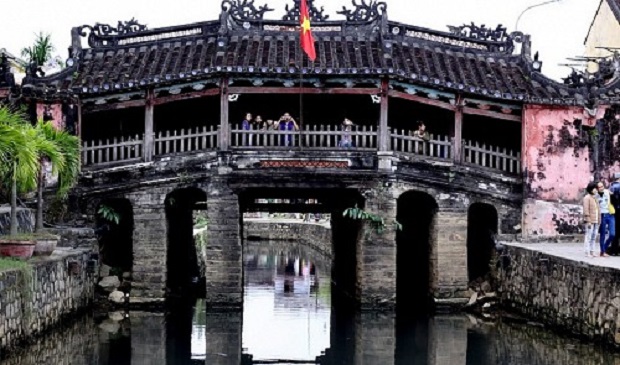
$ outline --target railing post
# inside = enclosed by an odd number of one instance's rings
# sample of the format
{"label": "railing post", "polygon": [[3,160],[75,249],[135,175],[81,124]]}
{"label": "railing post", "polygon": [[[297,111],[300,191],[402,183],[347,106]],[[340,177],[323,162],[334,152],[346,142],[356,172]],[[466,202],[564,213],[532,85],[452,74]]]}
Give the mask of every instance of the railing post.
{"label": "railing post", "polygon": [[463,105],[462,107],[463,100],[461,95],[457,95],[454,123],[452,144],[454,163],[463,163],[463,145],[462,141],[463,119]]}
{"label": "railing post", "polygon": [[381,93],[380,116],[380,120],[378,133],[379,141],[378,148],[380,152],[390,151],[389,140],[388,115],[388,79],[381,79]]}
{"label": "railing post", "polygon": [[229,110],[228,87],[228,78],[225,77],[221,79],[220,92],[220,117],[219,140],[219,147],[221,151],[228,151],[229,147],[230,130],[229,121]]}
{"label": "railing post", "polygon": [[143,157],[145,162],[148,162],[152,161],[154,148],[154,106],[153,101],[154,95],[153,90],[147,90],[146,96],[145,109],[145,120],[144,147],[143,151],[144,155]]}

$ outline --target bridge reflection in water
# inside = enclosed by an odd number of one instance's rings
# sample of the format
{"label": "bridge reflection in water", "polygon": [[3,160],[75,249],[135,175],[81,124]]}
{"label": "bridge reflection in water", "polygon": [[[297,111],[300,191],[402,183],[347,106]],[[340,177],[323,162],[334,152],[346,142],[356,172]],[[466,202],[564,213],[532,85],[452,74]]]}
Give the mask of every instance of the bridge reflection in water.
{"label": "bridge reflection in water", "polygon": [[102,321],[87,316],[51,333],[16,355],[0,361],[0,365],[66,364],[70,358],[72,365],[143,365],[150,364],[183,365],[205,364],[212,365],[239,365],[269,363],[302,363],[362,365],[492,365],[499,364],[512,365],[531,364],[544,365],[567,364],[598,365],[620,363],[620,355],[556,335],[537,327],[499,323],[488,323],[463,315],[422,316],[404,319],[391,313],[356,313],[339,304],[330,289],[330,263],[308,249],[291,244],[290,249],[283,249],[283,244],[252,244],[245,247],[245,298],[243,312],[215,312],[207,310],[203,300],[185,306],[180,303],[166,314],[130,311],[124,320],[119,312]]}

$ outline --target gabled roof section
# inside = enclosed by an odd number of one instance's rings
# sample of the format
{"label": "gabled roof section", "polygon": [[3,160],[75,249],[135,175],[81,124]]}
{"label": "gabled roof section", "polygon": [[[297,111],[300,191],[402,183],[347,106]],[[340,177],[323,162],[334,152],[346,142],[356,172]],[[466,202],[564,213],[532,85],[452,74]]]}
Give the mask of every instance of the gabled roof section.
{"label": "gabled roof section", "polygon": [[620,23],[620,0],[606,0],[609,4],[610,7],[612,11],[619,23]]}
{"label": "gabled roof section", "polygon": [[[387,3],[371,0],[353,0],[353,7],[339,12],[346,19],[334,21],[310,0],[309,4],[317,57],[315,62],[309,61],[299,47],[299,0],[295,0],[292,7],[287,6],[285,15],[279,20],[265,19],[265,14],[273,10],[266,6],[254,6],[254,0],[224,0],[219,20],[150,30],[134,20],[118,23],[117,27],[101,24],[74,28],[71,56],[67,70],[46,78],[32,78],[29,91],[41,97],[72,95],[87,97],[103,93],[129,92],[156,86],[178,84],[225,76],[236,78],[251,77],[297,78],[300,73],[319,78],[367,78],[372,75],[393,78],[407,83],[427,85],[434,88],[498,99],[544,103],[579,103],[582,98],[579,91],[546,78],[539,73],[541,62],[531,57],[529,37],[518,32],[508,33],[505,27],[488,28],[472,24],[451,28],[445,32],[389,21],[387,15]],[[87,37],[89,48],[81,48],[81,37]],[[522,50],[515,55],[518,46]]]}

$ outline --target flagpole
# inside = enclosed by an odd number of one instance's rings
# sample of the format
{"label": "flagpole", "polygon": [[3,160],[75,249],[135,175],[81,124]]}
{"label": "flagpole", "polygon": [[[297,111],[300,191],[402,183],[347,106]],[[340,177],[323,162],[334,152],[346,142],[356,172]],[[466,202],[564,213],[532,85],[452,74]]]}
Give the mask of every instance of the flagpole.
{"label": "flagpole", "polygon": [[300,121],[299,125],[300,133],[300,142],[299,144],[300,150],[303,150],[303,142],[304,144],[303,137],[303,56],[303,51],[301,54],[301,58],[300,77],[299,93],[300,95],[299,101],[300,107]]}

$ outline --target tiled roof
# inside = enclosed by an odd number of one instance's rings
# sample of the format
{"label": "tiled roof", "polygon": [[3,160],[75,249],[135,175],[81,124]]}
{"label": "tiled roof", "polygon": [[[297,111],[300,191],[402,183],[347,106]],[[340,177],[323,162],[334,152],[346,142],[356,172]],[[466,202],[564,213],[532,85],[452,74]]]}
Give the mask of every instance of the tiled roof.
{"label": "tiled roof", "polygon": [[[585,93],[546,78],[534,70],[529,52],[529,37],[518,34],[509,35],[502,28],[492,29],[469,26],[454,28],[449,32],[441,32],[388,21],[385,13],[366,19],[352,17],[346,21],[315,21],[313,25],[318,60],[312,62],[302,55],[299,45],[299,36],[294,21],[268,21],[260,19],[239,19],[233,12],[224,10],[220,21],[208,22],[175,27],[114,34],[103,34],[90,26],[89,47],[78,52],[74,66],[48,78],[33,80],[39,92],[44,88],[48,94],[65,93],[89,95],[150,87],[154,85],[171,84],[216,77],[226,74],[236,77],[297,76],[300,71],[315,77],[363,77],[383,75],[411,83],[498,99],[530,100],[546,103],[573,103]],[[523,49],[519,54],[514,54],[513,49],[520,41]],[[620,91],[611,95],[612,99],[620,96]],[[74,29],[74,37],[82,30]]]}
{"label": "tiled roof", "polygon": [[619,23],[620,23],[620,0],[607,0],[612,11]]}

